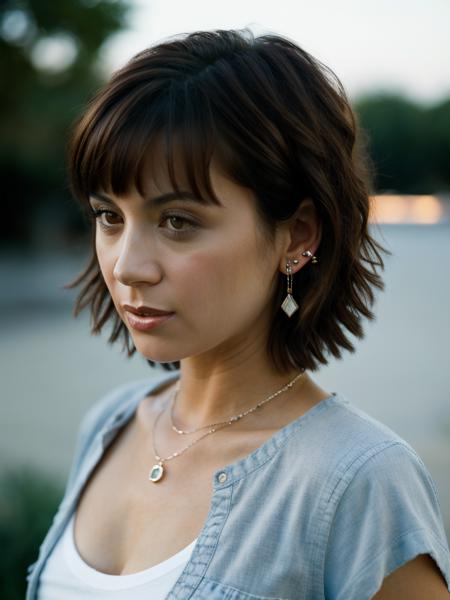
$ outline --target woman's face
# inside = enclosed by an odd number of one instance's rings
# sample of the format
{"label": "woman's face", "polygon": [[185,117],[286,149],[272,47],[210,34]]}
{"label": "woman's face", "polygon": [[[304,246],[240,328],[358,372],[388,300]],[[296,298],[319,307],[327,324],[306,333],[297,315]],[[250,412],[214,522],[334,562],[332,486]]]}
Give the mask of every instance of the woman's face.
{"label": "woman's face", "polygon": [[[275,290],[280,256],[276,241],[272,247],[265,239],[255,211],[255,200],[251,191],[232,182],[211,162],[211,183],[223,206],[199,204],[196,200],[176,198],[157,207],[152,200],[173,190],[165,169],[158,163],[145,170],[144,183],[145,198],[135,190],[121,198],[106,192],[101,195],[110,199],[107,203],[97,195],[89,200],[93,209],[108,211],[96,217],[96,251],[102,274],[118,313],[127,327],[137,349],[145,358],[160,362],[176,361],[188,357],[203,355],[223,361],[255,343],[258,348],[264,348],[269,322],[268,312],[270,299]],[[130,323],[122,304],[137,306],[144,305],[176,313],[172,318],[147,331],[136,330]]]}

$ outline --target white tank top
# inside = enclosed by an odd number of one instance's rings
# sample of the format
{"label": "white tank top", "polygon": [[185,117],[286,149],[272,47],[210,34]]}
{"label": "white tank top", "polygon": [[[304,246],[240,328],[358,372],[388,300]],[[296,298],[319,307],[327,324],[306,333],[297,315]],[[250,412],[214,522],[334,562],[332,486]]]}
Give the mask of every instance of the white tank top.
{"label": "white tank top", "polygon": [[96,600],[108,598],[113,598],[119,600],[163,600],[175,583],[189,559],[194,548],[197,538],[186,547],[174,555],[160,563],[145,570],[133,574],[123,575],[112,575],[99,572],[84,562],[77,550],[74,539],[74,513],[50,555],[41,574],[38,596],[38,600],[79,600],[83,599]]}

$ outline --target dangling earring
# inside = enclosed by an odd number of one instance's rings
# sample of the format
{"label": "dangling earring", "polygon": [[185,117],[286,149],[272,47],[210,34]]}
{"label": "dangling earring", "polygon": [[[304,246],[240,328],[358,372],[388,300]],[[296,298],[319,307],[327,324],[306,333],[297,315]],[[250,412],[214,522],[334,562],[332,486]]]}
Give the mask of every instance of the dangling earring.
{"label": "dangling earring", "polygon": [[[286,263],[287,277],[287,295],[281,306],[281,307],[288,316],[291,317],[299,307],[297,303],[292,295],[292,273],[291,262],[290,260]],[[318,258],[309,250],[305,250],[302,254],[302,256],[307,257],[312,257],[311,263],[315,264],[318,262]],[[292,263],[297,265],[299,261],[293,258]]]}
{"label": "dangling earring", "polygon": [[[285,313],[290,317],[294,314],[299,307],[292,295],[292,273],[291,262],[289,259],[286,264],[287,274],[287,295],[281,306]],[[295,259],[292,261],[294,264],[298,264],[299,260]]]}

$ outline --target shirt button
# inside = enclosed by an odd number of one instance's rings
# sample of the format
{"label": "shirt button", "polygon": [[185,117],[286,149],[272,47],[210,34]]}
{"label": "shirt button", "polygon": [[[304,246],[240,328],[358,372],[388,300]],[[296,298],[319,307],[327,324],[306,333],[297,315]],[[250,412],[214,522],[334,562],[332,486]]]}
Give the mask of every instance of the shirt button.
{"label": "shirt button", "polygon": [[220,483],[224,483],[227,479],[227,474],[224,472],[220,472],[222,473],[219,473],[217,478]]}

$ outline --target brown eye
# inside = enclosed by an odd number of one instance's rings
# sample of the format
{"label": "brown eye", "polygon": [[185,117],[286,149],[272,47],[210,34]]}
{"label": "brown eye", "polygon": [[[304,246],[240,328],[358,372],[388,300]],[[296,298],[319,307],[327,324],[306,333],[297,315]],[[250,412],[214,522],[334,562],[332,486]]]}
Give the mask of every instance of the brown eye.
{"label": "brown eye", "polygon": [[107,210],[103,209],[94,209],[93,214],[95,218],[103,229],[109,229],[118,223],[112,223],[108,221],[102,220],[103,215],[108,215],[107,220],[111,218],[109,215],[112,215],[112,218],[118,218],[118,216],[112,211]]}
{"label": "brown eye", "polygon": [[[114,213],[113,213],[109,211],[105,211],[104,210],[103,215],[105,215],[106,222],[107,224],[111,224],[108,219],[112,218],[108,215],[112,215],[113,220],[114,218]],[[112,224],[114,224],[113,222]]]}
{"label": "brown eye", "polygon": [[[176,215],[174,215],[169,217],[168,218],[168,219],[177,231],[178,230],[182,228],[181,227],[178,227],[184,224],[182,223],[187,223],[189,222],[185,219]],[[178,226],[177,225],[178,222]]]}
{"label": "brown eye", "polygon": [[162,219],[162,223],[165,223],[167,220],[170,224],[170,227],[167,228],[171,235],[175,237],[180,236],[187,235],[194,232],[194,230],[198,228],[198,224],[193,220],[182,215],[178,214],[165,214]]}

